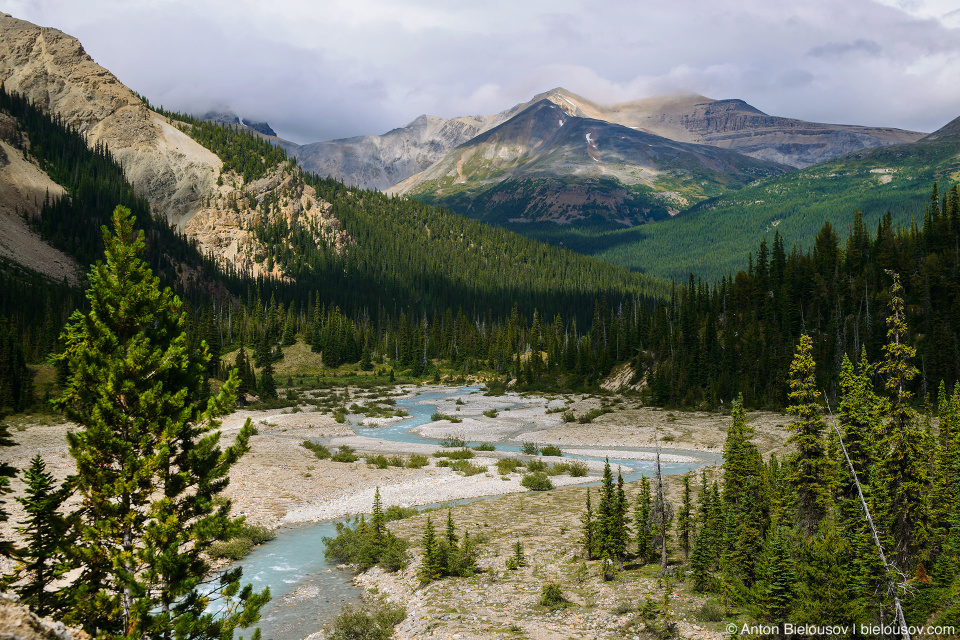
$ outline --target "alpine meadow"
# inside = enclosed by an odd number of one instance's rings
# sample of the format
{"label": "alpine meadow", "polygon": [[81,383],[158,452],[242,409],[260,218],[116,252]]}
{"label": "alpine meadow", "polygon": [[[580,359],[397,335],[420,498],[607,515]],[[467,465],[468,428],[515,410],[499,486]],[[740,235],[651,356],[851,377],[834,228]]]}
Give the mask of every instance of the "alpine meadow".
{"label": "alpine meadow", "polygon": [[[843,26],[819,0],[804,9],[664,6],[640,16],[630,7],[502,6],[302,6],[279,0],[272,16],[252,7],[110,6],[94,0],[83,22],[60,0],[38,7],[0,0],[0,31],[0,636],[26,640],[615,639],[960,638],[960,117],[956,10],[857,0]],[[878,83],[911,101],[877,100]],[[883,84],[874,75],[879,59],[889,68]]]}

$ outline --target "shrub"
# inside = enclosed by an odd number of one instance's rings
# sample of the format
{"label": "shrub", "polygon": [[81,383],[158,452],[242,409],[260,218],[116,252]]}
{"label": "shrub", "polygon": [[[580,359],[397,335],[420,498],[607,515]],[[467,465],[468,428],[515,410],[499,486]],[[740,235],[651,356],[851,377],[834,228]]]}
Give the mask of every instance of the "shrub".
{"label": "shrub", "polygon": [[568,465],[565,463],[559,463],[550,466],[544,471],[548,476],[552,476],[561,475],[568,472]]}
{"label": "shrub", "polygon": [[526,463],[527,470],[531,472],[545,472],[548,467],[547,463],[539,459],[532,459]]}
{"label": "shrub", "polygon": [[565,464],[571,477],[586,477],[588,473],[588,466],[584,461],[578,460],[571,460]]}
{"label": "shrub", "polygon": [[313,452],[316,458],[321,459],[329,459],[331,456],[330,451],[324,446],[313,442],[309,440],[304,440],[300,445]]}
{"label": "shrub", "polygon": [[695,613],[696,618],[702,621],[709,622],[719,622],[724,620],[724,608],[715,600],[706,600]]}
{"label": "shrub", "polygon": [[353,519],[354,527],[344,521],[336,523],[337,536],[323,538],[326,547],[323,553],[328,561],[335,561],[347,564],[358,565],[360,572],[377,565],[388,571],[396,571],[407,565],[406,541],[397,537],[388,530],[384,530],[380,542],[374,539],[373,523],[362,517]]}
{"label": "shrub", "polygon": [[619,599],[616,603],[612,611],[615,615],[623,615],[632,612],[636,608],[633,603],[626,599]]}
{"label": "shrub", "polygon": [[418,514],[419,513],[417,509],[412,507],[403,507],[396,505],[392,505],[385,510],[384,514],[387,522],[401,520]]}
{"label": "shrub", "polygon": [[431,420],[435,422],[444,420],[449,421],[453,423],[461,423],[462,419],[458,417],[444,414],[436,412],[431,415]]}
{"label": "shrub", "polygon": [[490,409],[483,412],[483,415],[490,418],[495,418],[498,416],[498,412],[494,409]]}
{"label": "shrub", "polygon": [[397,455],[394,455],[388,458],[388,462],[389,466],[394,467],[401,467],[401,468],[405,466],[405,462],[401,456]]}
{"label": "shrub", "polygon": [[412,454],[407,460],[405,466],[408,468],[412,468],[417,469],[425,467],[429,464],[429,460],[426,456],[419,454]]}
{"label": "shrub", "polygon": [[539,452],[539,448],[537,444],[532,442],[523,442],[521,446],[521,450],[523,454],[530,455],[537,455]]}
{"label": "shrub", "polygon": [[493,451],[497,450],[494,444],[485,442],[472,447],[471,448],[476,451]]}
{"label": "shrub", "polygon": [[442,457],[455,460],[464,460],[473,458],[475,454],[473,450],[466,448],[449,451],[438,451],[433,454],[434,457]]}
{"label": "shrub", "polygon": [[576,416],[572,410],[566,410],[563,414],[563,420],[566,422],[571,423],[576,421]]}
{"label": "shrub", "polygon": [[486,472],[487,468],[484,466],[474,464],[466,460],[458,460],[450,464],[451,468],[465,476],[471,476]]}
{"label": "shrub", "polygon": [[209,548],[208,555],[214,559],[240,560],[250,553],[255,546],[273,539],[277,536],[272,529],[258,525],[249,525],[243,522],[239,531],[232,539],[216,542]]}
{"label": "shrub", "polygon": [[343,408],[339,408],[333,411],[333,417],[337,423],[344,423],[346,420],[346,413]]}
{"label": "shrub", "polygon": [[562,450],[557,446],[553,445],[547,445],[540,448],[540,455],[548,456],[562,457]]}
{"label": "shrub", "polygon": [[517,540],[514,546],[514,551],[512,556],[506,559],[505,564],[507,569],[514,570],[527,565],[521,540]]}
{"label": "shrub", "polygon": [[543,471],[538,471],[525,475],[521,481],[521,485],[534,491],[543,491],[553,489],[553,485],[549,477]]}
{"label": "shrub", "polygon": [[564,597],[562,593],[561,586],[557,583],[548,583],[542,586],[539,602],[540,605],[553,609],[561,607],[568,602]]}
{"label": "shrub", "polygon": [[364,605],[357,608],[346,604],[328,629],[330,640],[388,640],[393,634],[394,628],[407,617],[405,608],[400,605],[386,602],[381,602],[374,605]]}
{"label": "shrub", "polygon": [[579,417],[578,422],[582,424],[587,424],[592,423],[595,418],[599,417],[605,413],[609,413],[609,410],[601,409],[592,409],[585,414]]}
{"label": "shrub", "polygon": [[486,382],[484,395],[489,396],[503,396],[506,390],[506,385],[502,381],[496,380]]}
{"label": "shrub", "polygon": [[522,463],[518,460],[514,458],[502,458],[497,461],[497,470],[502,475],[515,472],[517,468],[522,466]]}
{"label": "shrub", "polygon": [[387,458],[382,454],[376,454],[378,455],[371,456],[369,455],[365,457],[366,464],[374,466],[379,469],[385,469],[389,467],[389,462]]}
{"label": "shrub", "polygon": [[338,462],[348,463],[357,461],[359,458],[355,454],[352,448],[347,445],[341,445],[335,455],[331,456],[331,461]]}
{"label": "shrub", "polygon": [[[463,437],[457,436],[449,436],[439,441],[439,446],[447,448],[463,448],[466,446],[466,442]],[[434,414],[435,416],[440,414]]]}

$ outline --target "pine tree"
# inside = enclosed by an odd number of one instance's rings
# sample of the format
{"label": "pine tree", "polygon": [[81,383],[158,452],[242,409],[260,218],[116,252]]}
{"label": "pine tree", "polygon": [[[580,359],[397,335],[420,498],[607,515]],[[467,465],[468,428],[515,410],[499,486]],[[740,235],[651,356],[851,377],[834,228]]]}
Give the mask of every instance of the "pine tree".
{"label": "pine tree", "polygon": [[375,489],[374,501],[372,509],[371,528],[371,538],[374,544],[378,546],[382,546],[385,540],[386,526],[386,518],[383,509],[378,485]]}
{"label": "pine tree", "polygon": [[637,553],[642,564],[648,562],[652,552],[650,521],[651,514],[653,509],[650,483],[648,478],[644,477],[641,480],[640,491],[636,498],[635,509],[635,517]]}
{"label": "pine tree", "polygon": [[677,536],[680,547],[684,554],[684,559],[689,561],[693,530],[692,513],[692,494],[689,474],[684,476],[683,489],[683,496],[680,510],[678,514],[677,531]]}
{"label": "pine tree", "polygon": [[765,619],[770,622],[778,623],[787,622],[796,592],[798,579],[795,569],[794,561],[790,555],[788,546],[780,526],[774,526],[766,541],[767,549],[765,567],[765,588],[762,598],[761,604]]}
{"label": "pine tree", "polygon": [[90,274],[89,313],[75,312],[63,336],[69,380],[57,405],[82,428],[68,434],[69,448],[77,469],[73,484],[83,503],[74,526],[75,545],[69,560],[82,571],[67,591],[72,600],[68,621],[102,637],[228,637],[236,627],[246,627],[258,621],[260,607],[269,599],[269,590],[256,595],[248,585],[241,590],[239,570],[228,571],[219,578],[219,593],[235,604],[220,618],[206,612],[207,599],[197,592],[210,568],[202,554],[217,540],[227,538],[238,525],[229,515],[229,502],[215,507],[213,499],[225,489],[229,469],[247,449],[252,427],[248,420],[232,445],[221,451],[216,418],[228,412],[238,385],[235,373],[203,407],[197,402],[205,393],[208,356],[205,346],[197,353],[188,349],[181,303],[169,290],[163,290],[141,258],[144,251],[143,231],[133,234],[133,220],[128,210],[118,206],[113,213],[114,236],[103,228],[106,261],[97,263]]}
{"label": "pine tree", "polygon": [[892,539],[891,552],[898,566],[909,571],[920,561],[919,552],[926,547],[929,535],[929,514],[927,500],[930,488],[929,470],[930,460],[928,453],[933,447],[908,403],[912,396],[908,384],[919,372],[910,362],[917,351],[906,343],[907,331],[902,288],[897,274],[890,272],[893,282],[891,287],[890,312],[888,319],[888,341],[884,348],[885,358],[878,371],[886,377],[885,385],[891,396],[892,406],[885,439],[883,443],[882,480],[886,504],[881,516]]}
{"label": "pine tree", "polygon": [[418,573],[418,578],[422,581],[427,582],[438,579],[442,576],[443,572],[439,556],[439,543],[436,536],[436,532],[432,523],[430,516],[428,515],[426,524],[421,542],[422,552],[422,563]]}
{"label": "pine tree", "polygon": [[819,522],[825,516],[829,490],[829,461],[826,454],[826,447],[822,434],[824,428],[818,401],[819,393],[816,388],[815,365],[812,355],[812,341],[808,335],[802,335],[790,370],[788,398],[794,403],[786,410],[798,419],[789,425],[791,435],[786,442],[796,447],[796,451],[791,457],[792,472],[789,479],[794,488],[797,500],[797,521],[808,537],[813,535]]}
{"label": "pine tree", "polygon": [[596,549],[595,536],[596,524],[594,517],[591,500],[591,491],[589,487],[587,489],[585,511],[581,518],[581,522],[583,526],[582,531],[583,532],[582,539],[584,552],[584,556],[588,559],[593,559],[595,556],[595,547]]}
{"label": "pine tree", "polygon": [[[11,465],[5,461],[0,461],[0,498],[12,491],[11,486],[11,478],[16,476],[17,470]],[[14,446],[15,444],[11,437],[8,426],[3,420],[4,415],[0,414],[0,448]],[[12,541],[0,538],[0,556],[9,558],[15,555],[16,551]],[[0,499],[0,523],[6,522],[9,518],[9,514],[6,508],[5,500]]]}
{"label": "pine tree", "polygon": [[19,563],[13,588],[21,601],[43,618],[62,609],[62,595],[50,590],[50,585],[62,575],[65,563],[64,550],[67,546],[67,521],[59,511],[69,492],[69,486],[57,487],[54,477],[46,470],[46,466],[39,453],[33,459],[30,466],[24,473],[25,491],[24,496],[16,498],[26,513],[23,526],[17,528],[25,545],[18,555]]}
{"label": "pine tree", "polygon": [[261,371],[257,392],[261,399],[277,399],[277,392],[274,377],[274,369],[271,361],[268,357]]}

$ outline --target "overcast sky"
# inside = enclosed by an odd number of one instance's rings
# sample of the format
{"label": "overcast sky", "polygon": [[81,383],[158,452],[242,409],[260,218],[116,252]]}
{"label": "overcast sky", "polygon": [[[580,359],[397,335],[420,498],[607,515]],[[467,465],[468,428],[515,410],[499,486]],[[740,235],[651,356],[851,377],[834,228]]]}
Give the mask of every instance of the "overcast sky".
{"label": "overcast sky", "polygon": [[824,122],[862,124],[931,131],[960,115],[960,7],[956,0],[606,0],[585,3],[573,0],[192,0],[0,0],[0,11],[77,36],[89,54],[131,88],[168,108],[197,112],[227,106],[245,118],[267,120],[281,136],[301,143],[384,131],[404,125],[422,113],[443,116],[495,113],[558,85],[598,102],[611,103],[686,90],[715,98],[741,98],[767,113]]}

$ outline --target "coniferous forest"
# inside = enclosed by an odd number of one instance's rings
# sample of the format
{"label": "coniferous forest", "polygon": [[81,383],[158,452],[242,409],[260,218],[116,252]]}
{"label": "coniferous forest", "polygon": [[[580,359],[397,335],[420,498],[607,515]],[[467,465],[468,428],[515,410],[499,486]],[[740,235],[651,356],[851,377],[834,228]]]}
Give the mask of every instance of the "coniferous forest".
{"label": "coniferous forest", "polygon": [[[44,612],[70,611],[76,623],[96,633],[124,635],[123,624],[135,619],[147,635],[181,614],[218,638],[248,625],[268,595],[242,590],[234,617],[217,624],[191,594],[206,565],[199,552],[239,525],[213,502],[231,465],[248,450],[249,424],[224,452],[205,430],[188,426],[224,415],[236,393],[276,397],[273,368],[286,348],[302,340],[332,370],[345,365],[421,379],[481,374],[492,384],[514,383],[517,390],[600,392],[599,384],[619,365],[629,364],[644,403],[731,412],[720,473],[685,479],[683,506],[673,507],[646,478],[633,505],[608,467],[583,517],[583,553],[611,572],[629,558],[667,563],[667,544],[680,549],[696,591],[712,593],[765,621],[874,623],[956,619],[960,614],[960,233],[960,186],[932,184],[928,203],[909,227],[895,226],[889,213],[873,230],[852,210],[852,231],[842,239],[827,222],[811,247],[799,247],[777,234],[745,258],[741,269],[716,281],[663,282],[434,208],[303,173],[281,150],[246,132],[168,113],[247,182],[280,163],[296,176],[289,189],[311,187],[354,242],[344,250],[318,240],[309,220],[269,215],[284,191],[254,203],[263,214],[251,231],[265,249],[259,260],[279,267],[283,278],[254,277],[204,257],[196,245],[153,216],[105,147],[88,148],[81,134],[0,86],[0,109],[17,117],[23,150],[67,190],[69,197],[47,199],[31,223],[46,241],[77,259],[91,273],[78,285],[52,281],[5,263],[0,274],[0,412],[49,409],[51,397],[39,397],[32,380],[38,365],[53,365],[62,394],[55,407],[82,423],[90,412],[120,410],[95,390],[117,384],[108,369],[127,367],[126,381],[137,381],[137,359],[117,353],[115,362],[87,350],[96,337],[126,331],[120,317],[104,321],[115,300],[137,292],[146,316],[144,354],[158,358],[147,343],[167,341],[183,370],[164,370],[167,383],[188,389],[192,409],[148,386],[127,389],[192,414],[170,427],[179,433],[175,451],[137,450],[135,438],[115,438],[95,422],[69,440],[79,466],[79,490],[93,507],[71,520],[37,520],[75,537],[76,557],[68,558],[96,586],[70,594],[70,602],[48,598],[42,585],[23,596]],[[179,479],[152,479],[131,497],[145,502],[161,487],[198,517],[190,529],[169,521],[163,531],[106,530],[125,516],[97,486],[118,486],[120,462],[99,466],[90,456],[97,449],[114,457],[178,466]],[[752,439],[746,409],[782,410],[791,415],[789,456],[764,460]],[[133,566],[151,566],[153,549],[171,563],[146,582],[164,585],[159,596],[134,602],[116,585],[150,591]],[[27,476],[30,490],[58,509],[65,494],[52,484],[39,457]],[[473,550],[448,535],[450,547],[468,559],[466,573],[437,564],[424,569],[427,580],[473,572]],[[115,262],[132,265],[131,293],[111,286],[103,252]],[[104,541],[139,535],[128,547],[108,552]],[[201,493],[181,496],[187,481],[203,485]],[[104,606],[123,615],[103,626]],[[229,576],[222,588],[236,595],[238,581]],[[0,468],[0,493],[10,483]]]}

